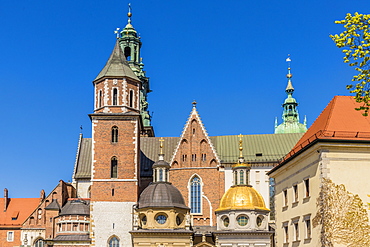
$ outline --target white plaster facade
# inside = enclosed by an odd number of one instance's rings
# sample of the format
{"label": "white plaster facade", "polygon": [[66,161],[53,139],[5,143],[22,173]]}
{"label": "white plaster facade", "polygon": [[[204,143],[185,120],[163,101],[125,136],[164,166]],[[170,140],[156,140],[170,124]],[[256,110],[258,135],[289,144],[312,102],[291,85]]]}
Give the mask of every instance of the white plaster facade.
{"label": "white plaster facade", "polygon": [[125,247],[132,246],[132,242],[130,233],[128,232],[132,230],[132,221],[133,207],[136,202],[91,202],[91,231],[90,236],[92,240],[91,246],[103,247],[108,245],[110,239],[113,235],[119,239],[120,247]]}
{"label": "white plaster facade", "polygon": [[[370,143],[366,142],[351,143],[338,141],[336,142],[319,142],[309,148],[298,156],[284,164],[280,169],[274,171],[270,176],[275,177],[275,184],[276,194],[275,198],[276,228],[276,246],[320,246],[321,226],[313,227],[312,222],[313,218],[317,215],[318,211],[317,203],[323,178],[327,178],[337,185],[343,184],[348,192],[359,195],[365,206],[370,201],[368,196],[370,188],[370,181],[367,175],[370,168]],[[334,246],[344,246],[335,242]],[[309,191],[307,191],[307,181],[308,179]]]}

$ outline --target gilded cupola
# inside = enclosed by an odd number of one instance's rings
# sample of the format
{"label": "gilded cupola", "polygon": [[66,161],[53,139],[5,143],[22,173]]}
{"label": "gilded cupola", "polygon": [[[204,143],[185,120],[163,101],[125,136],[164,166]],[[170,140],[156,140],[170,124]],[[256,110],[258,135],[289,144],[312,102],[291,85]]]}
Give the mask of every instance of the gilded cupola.
{"label": "gilded cupola", "polygon": [[267,228],[269,209],[266,208],[264,200],[260,193],[249,184],[249,176],[251,165],[245,162],[242,151],[243,149],[242,135],[239,135],[239,153],[240,151],[238,162],[232,166],[233,172],[233,185],[226,192],[221,199],[219,207],[215,212],[218,220],[217,229],[220,230],[266,230]]}

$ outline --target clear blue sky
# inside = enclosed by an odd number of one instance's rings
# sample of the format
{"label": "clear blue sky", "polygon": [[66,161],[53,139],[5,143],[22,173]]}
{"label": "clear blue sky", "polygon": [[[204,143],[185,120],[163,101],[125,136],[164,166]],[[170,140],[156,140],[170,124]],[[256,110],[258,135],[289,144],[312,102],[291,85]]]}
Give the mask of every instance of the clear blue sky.
{"label": "clear blue sky", "polygon": [[[343,28],[333,22],[342,19],[348,11],[366,13],[370,2],[361,0],[352,5],[343,0],[323,0],[249,1],[242,0],[228,1],[174,1],[132,0],[133,15],[132,24],[141,35],[143,44],[142,55],[153,92],[149,94],[149,108],[153,115],[153,124],[157,136],[180,136],[194,99],[198,102],[198,110],[210,135],[248,134],[273,133],[274,119],[278,117],[281,123],[282,105],[285,95],[287,65],[285,61],[287,54],[291,54],[292,62],[293,84],[296,90],[294,94],[299,103],[301,119],[306,115],[310,126],[334,95],[348,95],[344,85],[350,82],[353,71],[342,62],[342,54],[330,39],[329,34],[340,32]],[[126,26],[127,1],[95,0],[33,1],[0,1],[1,26],[0,31],[2,112],[0,124],[1,130],[1,157],[0,190],[8,187],[10,197],[38,197],[41,189],[49,193],[61,178],[66,181],[71,179],[81,124],[85,137],[91,137],[90,121],[87,115],[93,111],[93,92],[92,81],[107,61],[115,42],[114,28]]]}

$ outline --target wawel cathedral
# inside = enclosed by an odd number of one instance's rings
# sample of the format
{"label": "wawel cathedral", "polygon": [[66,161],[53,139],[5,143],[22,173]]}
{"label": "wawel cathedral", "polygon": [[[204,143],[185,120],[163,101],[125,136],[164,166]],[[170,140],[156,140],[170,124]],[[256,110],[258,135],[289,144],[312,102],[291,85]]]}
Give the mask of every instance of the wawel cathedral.
{"label": "wawel cathedral", "polygon": [[89,114],[92,125],[91,137],[80,136],[71,184],[61,180],[50,193],[41,192],[39,198],[8,198],[8,189],[4,189],[4,197],[0,202],[0,246],[33,246],[38,247],[55,246],[140,247],[210,246],[266,247],[275,246],[274,238],[276,227],[274,209],[274,182],[267,174],[288,153],[307,130],[305,122],[300,124],[296,101],[293,97],[292,75],[288,69],[286,93],[287,97],[283,104],[283,122],[279,125],[275,121],[275,133],[256,135],[209,136],[198,112],[196,102],[189,102],[189,117],[184,116],[185,127],[178,137],[156,138],[148,108],[149,79],[145,73],[140,53],[141,40],[131,22],[131,11],[128,12],[128,24],[119,33],[111,54],[94,81],[94,111]]}

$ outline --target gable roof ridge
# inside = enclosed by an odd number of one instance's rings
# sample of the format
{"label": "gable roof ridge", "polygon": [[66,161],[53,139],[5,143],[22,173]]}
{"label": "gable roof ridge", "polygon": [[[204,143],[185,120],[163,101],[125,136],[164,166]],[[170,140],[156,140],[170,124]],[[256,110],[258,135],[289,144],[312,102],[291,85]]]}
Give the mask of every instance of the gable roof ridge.
{"label": "gable roof ridge", "polygon": [[80,151],[82,142],[83,135],[84,134],[80,133],[79,138],[77,150],[76,155],[74,167],[72,177],[72,182],[75,182],[75,177],[77,170],[77,166],[80,155]]}
{"label": "gable roof ridge", "polygon": [[220,164],[220,160],[218,156],[217,152],[213,145],[213,144],[210,139],[208,133],[205,128],[203,123],[199,115],[199,114],[195,108],[192,110],[195,111],[196,118],[198,119],[200,125],[202,130],[205,135],[208,142],[215,156],[218,163],[219,164]]}
{"label": "gable roof ridge", "polygon": [[193,114],[197,119],[198,120],[202,130],[205,135],[208,142],[215,156],[218,163],[219,164],[220,164],[220,160],[217,153],[215,148],[214,147],[204,126],[195,107],[193,107],[192,111],[191,111],[184,127],[178,143],[171,158],[170,166],[173,162],[176,155],[178,151],[185,134],[185,132],[190,124]]}
{"label": "gable roof ridge", "polygon": [[186,130],[190,123],[191,119],[194,109],[191,110],[193,111],[191,111],[187,120],[183,128],[180,138],[176,147],[172,155],[170,162],[170,166],[172,166],[172,164],[176,155],[178,151],[182,140],[184,136]]}
{"label": "gable roof ridge", "polygon": [[[52,195],[52,194],[55,190],[60,184],[61,182],[66,183],[62,180],[59,181],[59,182],[50,193],[46,196],[44,198],[42,201],[40,201],[36,208],[35,208],[23,222],[22,225],[29,219],[32,214],[36,212],[36,211],[48,197]],[[61,203],[62,205],[62,202]]]}
{"label": "gable roof ridge", "polygon": [[[326,110],[327,107],[329,112],[328,116],[327,121],[326,120],[324,126],[323,130],[327,130],[328,127],[331,120],[332,120],[333,112],[334,109],[339,96],[334,96],[334,98],[329,103],[323,111],[319,116],[318,118],[320,117],[322,113]],[[330,105],[330,109],[329,107]]]}

